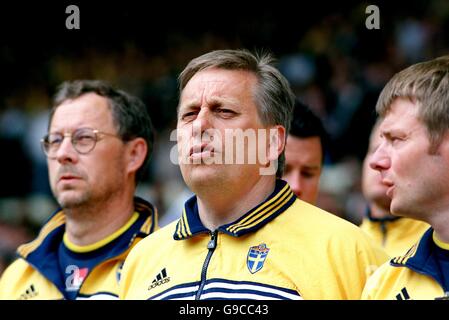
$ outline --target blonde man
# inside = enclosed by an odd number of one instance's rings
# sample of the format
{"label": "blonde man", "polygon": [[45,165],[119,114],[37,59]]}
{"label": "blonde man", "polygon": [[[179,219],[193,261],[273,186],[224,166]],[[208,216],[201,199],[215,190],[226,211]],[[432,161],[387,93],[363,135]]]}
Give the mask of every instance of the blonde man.
{"label": "blonde man", "polygon": [[378,171],[370,168],[370,160],[372,155],[381,143],[381,139],[379,129],[379,122],[378,120],[372,130],[367,154],[363,162],[362,171],[362,191],[367,203],[367,213],[359,227],[364,231],[379,245],[383,247],[390,257],[395,257],[401,255],[418,241],[423,234],[430,226],[425,222],[405,217],[394,216],[390,212],[390,206],[391,200],[386,194],[388,187],[382,183],[382,178]]}
{"label": "blonde man", "polygon": [[393,214],[427,222],[431,226],[414,246],[403,255],[393,259],[378,270],[369,281],[364,291],[363,297],[369,299],[447,299],[449,288],[449,129],[449,55],[413,65],[395,75],[387,84],[380,95],[376,108],[382,119],[379,130],[383,140],[372,156],[370,166],[381,173],[382,182],[387,188],[386,195],[391,198],[390,210]]}

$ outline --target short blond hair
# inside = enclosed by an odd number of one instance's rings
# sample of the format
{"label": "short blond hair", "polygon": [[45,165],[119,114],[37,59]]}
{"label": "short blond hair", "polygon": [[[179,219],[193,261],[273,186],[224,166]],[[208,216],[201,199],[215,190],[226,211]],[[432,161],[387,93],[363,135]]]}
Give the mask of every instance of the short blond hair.
{"label": "short blond hair", "polygon": [[404,98],[409,100],[415,104],[418,108],[418,118],[425,126],[428,132],[431,150],[435,151],[441,143],[442,139],[449,128],[449,54],[441,57],[428,61],[415,64],[394,75],[392,79],[388,82],[382,91],[377,102],[376,110],[382,118],[390,111],[391,105],[396,98]]}

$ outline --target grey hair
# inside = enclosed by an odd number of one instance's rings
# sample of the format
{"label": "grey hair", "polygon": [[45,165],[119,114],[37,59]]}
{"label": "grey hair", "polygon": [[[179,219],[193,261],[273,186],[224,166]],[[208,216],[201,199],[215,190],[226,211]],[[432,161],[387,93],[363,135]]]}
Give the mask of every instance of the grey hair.
{"label": "grey hair", "polygon": [[391,105],[395,99],[400,98],[408,99],[418,107],[418,117],[426,127],[430,143],[430,153],[435,153],[449,127],[449,54],[432,60],[415,64],[394,75],[384,88],[381,93],[377,102],[376,110],[382,118],[390,111]]}

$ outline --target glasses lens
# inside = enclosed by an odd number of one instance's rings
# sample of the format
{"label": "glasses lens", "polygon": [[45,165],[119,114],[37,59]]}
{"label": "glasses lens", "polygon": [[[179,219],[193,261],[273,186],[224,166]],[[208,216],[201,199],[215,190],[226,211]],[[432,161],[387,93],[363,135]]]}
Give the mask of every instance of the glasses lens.
{"label": "glasses lens", "polygon": [[64,138],[62,134],[58,133],[51,133],[44,137],[43,142],[43,147],[45,152],[48,156],[53,157],[58,149]]}
{"label": "glasses lens", "polygon": [[91,151],[95,146],[97,138],[95,133],[94,130],[86,128],[82,128],[75,131],[72,136],[72,143],[75,148],[79,153],[84,154],[85,154]]}

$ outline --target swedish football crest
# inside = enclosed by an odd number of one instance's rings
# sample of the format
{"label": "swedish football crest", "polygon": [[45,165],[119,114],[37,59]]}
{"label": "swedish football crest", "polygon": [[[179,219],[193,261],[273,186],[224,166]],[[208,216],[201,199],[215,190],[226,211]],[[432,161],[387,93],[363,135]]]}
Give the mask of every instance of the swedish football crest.
{"label": "swedish football crest", "polygon": [[247,266],[250,272],[253,274],[257,272],[262,269],[265,261],[270,249],[266,246],[267,245],[263,243],[256,246],[250,247],[247,257]]}

